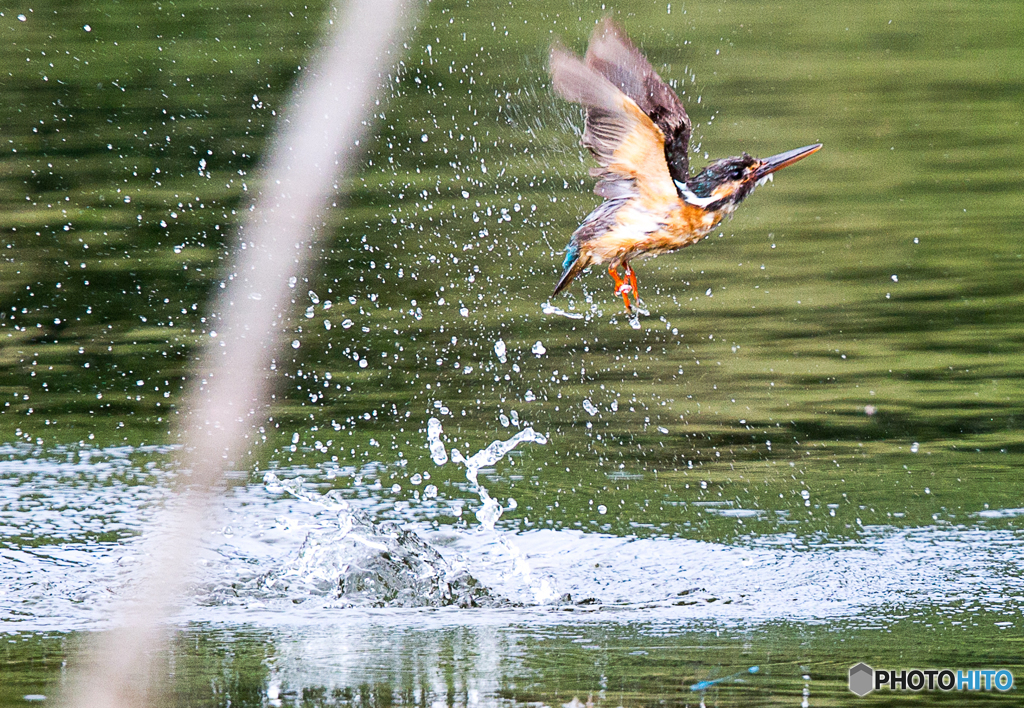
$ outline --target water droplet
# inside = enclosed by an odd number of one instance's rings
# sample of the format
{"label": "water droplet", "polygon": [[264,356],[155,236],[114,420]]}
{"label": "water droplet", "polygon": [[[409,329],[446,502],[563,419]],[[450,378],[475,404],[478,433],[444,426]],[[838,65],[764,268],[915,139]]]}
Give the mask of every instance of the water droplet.
{"label": "water droplet", "polygon": [[432,460],[437,465],[445,464],[448,460],[448,456],[444,445],[440,438],[443,428],[439,419],[433,417],[428,420],[428,444]]}

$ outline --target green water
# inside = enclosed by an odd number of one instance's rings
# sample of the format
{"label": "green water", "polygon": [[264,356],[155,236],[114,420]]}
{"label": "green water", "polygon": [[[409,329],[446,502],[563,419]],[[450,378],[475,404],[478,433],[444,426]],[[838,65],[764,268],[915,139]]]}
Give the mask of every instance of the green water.
{"label": "green water", "polygon": [[[551,303],[583,319],[544,313],[568,236],[594,204],[578,110],[551,95],[545,57],[554,36],[580,52],[603,7],[596,3],[434,4],[423,7],[399,71],[389,78],[360,174],[339,186],[312,272],[297,279],[275,401],[251,455],[254,485],[269,466],[282,473],[381,463],[383,488],[370,492],[376,517],[456,524],[446,507],[424,507],[411,475],[428,470],[445,500],[472,499],[460,467],[434,467],[426,448],[427,419],[440,418],[448,445],[470,453],[529,424],[550,439],[482,475],[492,495],[519,503],[500,520],[505,530],[560,529],[738,545],[779,542],[793,548],[856,548],[870,532],[958,532],[1019,549],[1024,441],[1024,246],[1020,218],[1024,21],[1016,3],[875,2],[844,6],[724,2],[618,6],[615,15],[682,96],[695,125],[693,164],[744,151],[763,156],[819,141],[826,147],[757,191],[711,239],[680,253],[636,264],[646,315],[631,328],[607,277],[596,271]],[[73,449],[172,444],[183,389],[199,343],[208,337],[208,297],[228,274],[232,230],[258,188],[258,160],[324,20],[322,5],[185,2],[49,4],[0,10],[0,410],[0,441],[43,459]],[[760,666],[758,674],[720,684],[704,697],[709,704],[796,703],[846,703],[845,670],[857,661],[900,667],[1020,667],[1020,578],[1011,574],[953,606],[942,590],[836,620],[665,624],[626,614],[579,625],[510,612],[499,620],[347,617],[333,638],[328,630],[190,624],[173,651],[182,703],[264,705],[278,656],[325,651],[321,672],[283,675],[285,705],[420,704],[435,683],[448,704],[543,701],[553,706],[590,695],[603,705],[698,704],[690,685]],[[25,694],[49,694],[77,637],[55,617],[50,631],[12,631],[0,673],[0,704],[20,705]],[[42,547],[62,539],[6,532],[32,515],[5,486],[5,550]],[[359,643],[358,676],[327,649],[351,637],[353,621],[392,644]],[[354,490],[352,474],[318,478],[321,487]],[[100,529],[83,534],[97,542],[132,538]],[[132,473],[126,485],[156,485],[152,475]],[[924,693],[918,702],[963,700],[963,696]],[[1017,697],[992,693],[969,696],[980,702]]]}

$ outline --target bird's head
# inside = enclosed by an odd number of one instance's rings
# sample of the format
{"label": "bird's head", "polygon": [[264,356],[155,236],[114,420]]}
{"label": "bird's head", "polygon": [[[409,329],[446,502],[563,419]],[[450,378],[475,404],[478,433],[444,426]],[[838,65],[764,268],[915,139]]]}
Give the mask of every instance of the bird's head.
{"label": "bird's head", "polygon": [[682,199],[691,205],[700,207],[708,211],[720,211],[729,214],[760,184],[771,179],[775,172],[804,158],[820,149],[823,145],[815,144],[762,159],[755,158],[745,153],[741,156],[725,158],[711,162],[699,173],[684,184],[676,180],[677,191]]}

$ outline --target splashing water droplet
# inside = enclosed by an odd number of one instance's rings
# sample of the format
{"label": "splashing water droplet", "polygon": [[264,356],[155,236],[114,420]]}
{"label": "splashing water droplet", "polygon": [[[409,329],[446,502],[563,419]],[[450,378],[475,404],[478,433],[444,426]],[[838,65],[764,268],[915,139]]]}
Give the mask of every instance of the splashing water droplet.
{"label": "splashing water droplet", "polygon": [[586,316],[582,313],[568,312],[547,302],[542,305],[542,312],[545,314],[551,314],[566,317],[572,319],[582,319]]}
{"label": "splashing water droplet", "polygon": [[437,465],[444,465],[448,460],[448,455],[444,445],[440,438],[442,431],[442,425],[439,419],[433,417],[428,420],[428,442],[429,448],[433,462]]}
{"label": "splashing water droplet", "polygon": [[[526,427],[508,440],[497,440],[467,459],[456,449],[452,449],[452,461],[458,464],[464,464],[467,469],[466,477],[480,497],[483,505],[475,514],[484,529],[492,530],[503,511],[500,504],[490,496],[488,492],[478,481],[479,470],[490,467],[503,458],[521,442],[547,443],[547,438],[542,434],[538,433],[531,427]],[[509,508],[516,508],[517,504],[510,500]]]}
{"label": "splashing water droplet", "polygon": [[488,496],[483,502],[481,508],[476,511],[475,515],[482,527],[489,530],[493,528],[503,512],[500,505],[495,499]]}

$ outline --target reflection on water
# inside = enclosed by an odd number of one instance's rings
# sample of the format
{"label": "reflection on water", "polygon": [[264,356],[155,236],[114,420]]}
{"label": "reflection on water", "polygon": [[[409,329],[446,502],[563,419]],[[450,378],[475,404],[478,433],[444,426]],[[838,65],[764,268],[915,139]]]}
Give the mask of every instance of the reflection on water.
{"label": "reflection on water", "polygon": [[[190,625],[173,656],[183,693],[198,704],[478,704],[587,701],[612,705],[843,702],[845,668],[872,657],[882,664],[1009,666],[1020,621],[1022,340],[1024,309],[1017,167],[1024,155],[1018,123],[1023,43],[1006,2],[975,2],[969,14],[923,2],[878,2],[847,8],[806,3],[631,7],[617,15],[663,76],[673,81],[695,122],[695,167],[726,153],[768,154],[813,140],[828,148],[798,171],[758,190],[735,219],[697,248],[641,264],[647,311],[632,328],[597,272],[567,298],[549,299],[566,237],[595,203],[576,111],[549,95],[544,61],[553,35],[579,50],[605,8],[518,4],[504,15],[485,5],[426,7],[377,115],[362,174],[338,188],[340,208],[326,213],[317,271],[294,283],[294,309],[281,320],[294,344],[271,371],[278,393],[245,467],[250,483],[232,490],[198,560],[197,597],[179,616]],[[169,476],[166,451],[196,344],[212,335],[208,299],[226,277],[231,232],[260,182],[254,168],[323,11],[322,5],[164,3],[133,10],[105,2],[0,12],[3,80],[0,227],[0,618],[14,631],[0,675],[0,704],[20,704],[60,674],[67,632],[101,626],[108,601],[132,583],[134,543]],[[383,542],[418,548],[428,567],[466,573],[510,607],[421,610],[338,608],[338,599],[295,585],[277,597],[248,592],[261,577],[295,567],[305,541],[340,534],[339,513],[316,500],[345,502]],[[269,494],[261,482],[270,471],[284,484],[303,476],[306,499]],[[475,457],[495,442],[521,442],[493,459]]]}

